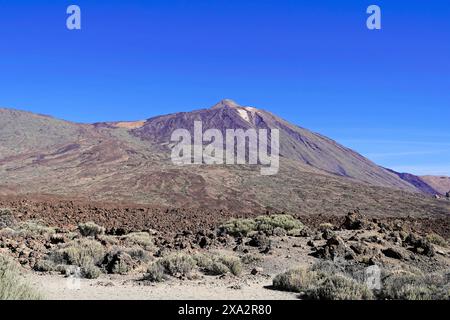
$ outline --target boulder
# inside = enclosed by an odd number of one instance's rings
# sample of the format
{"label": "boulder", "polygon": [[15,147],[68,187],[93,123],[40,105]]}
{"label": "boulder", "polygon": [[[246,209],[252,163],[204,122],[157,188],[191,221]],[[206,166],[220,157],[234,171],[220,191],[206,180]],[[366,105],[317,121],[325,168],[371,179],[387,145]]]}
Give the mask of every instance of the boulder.
{"label": "boulder", "polygon": [[383,250],[382,251],[383,254],[387,257],[400,260],[404,260],[405,258],[405,257],[398,249],[391,247],[390,247]]}
{"label": "boulder", "polygon": [[269,238],[263,233],[262,232],[258,232],[252,236],[248,244],[250,246],[261,248],[266,248],[264,247],[270,246],[271,242]]}
{"label": "boulder", "polygon": [[427,239],[422,237],[420,237],[412,233],[410,233],[405,240],[405,243],[413,247],[412,250],[416,253],[424,255],[431,257],[435,256],[436,252],[434,247],[432,243]]}
{"label": "boulder", "polygon": [[329,260],[333,260],[337,258],[344,258],[348,260],[355,259],[355,253],[349,248],[345,244],[344,240],[337,235],[333,235],[329,240],[327,240],[326,244],[318,249],[313,254],[315,257]]}
{"label": "boulder", "polygon": [[359,211],[360,210],[356,210],[348,213],[343,224],[341,226],[342,229],[351,230],[360,230],[364,229],[368,227],[369,223]]}

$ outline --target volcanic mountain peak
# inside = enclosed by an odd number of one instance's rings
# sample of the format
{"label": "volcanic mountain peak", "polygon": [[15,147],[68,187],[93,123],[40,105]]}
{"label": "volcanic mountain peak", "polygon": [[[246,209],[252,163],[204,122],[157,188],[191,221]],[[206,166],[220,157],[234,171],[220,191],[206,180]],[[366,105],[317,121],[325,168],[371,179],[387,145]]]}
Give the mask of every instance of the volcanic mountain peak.
{"label": "volcanic mountain peak", "polygon": [[242,107],[233,100],[231,99],[223,99],[218,103],[214,105],[211,109],[215,109],[228,108],[240,108]]}
{"label": "volcanic mountain peak", "polygon": [[[89,124],[79,124],[19,111],[0,109],[0,195],[19,194],[43,194],[76,197],[102,201],[126,201],[132,203],[186,207],[215,208],[248,212],[269,207],[288,212],[316,213],[345,212],[359,206],[375,214],[384,213],[387,207],[393,213],[403,213],[411,203],[416,203],[417,212],[436,213],[449,212],[450,203],[403,191],[419,192],[419,188],[395,174],[378,166],[362,156],[330,139],[290,123],[265,110],[243,107],[226,99],[213,108],[158,116],[144,121]],[[183,128],[191,131],[195,121],[202,120],[204,130],[212,128],[222,131],[229,129],[278,129],[280,134],[280,170],[278,174],[270,177],[259,175],[259,171],[248,166],[177,166],[170,161],[171,137],[173,130]]]}

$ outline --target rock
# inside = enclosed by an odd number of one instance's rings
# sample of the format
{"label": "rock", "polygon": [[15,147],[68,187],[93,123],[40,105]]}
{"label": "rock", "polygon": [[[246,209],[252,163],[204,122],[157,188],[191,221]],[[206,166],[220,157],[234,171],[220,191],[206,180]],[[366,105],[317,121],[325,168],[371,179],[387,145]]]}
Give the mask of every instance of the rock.
{"label": "rock", "polygon": [[404,260],[405,258],[405,256],[398,250],[392,247],[390,247],[383,250],[382,251],[383,254],[387,257],[400,260]]}
{"label": "rock", "polygon": [[209,246],[210,242],[209,238],[208,238],[204,236],[203,236],[198,243],[201,249],[202,248],[207,248],[205,247]]}
{"label": "rock", "polygon": [[301,231],[300,229],[299,236],[302,237],[310,237],[312,235],[312,231],[307,227],[304,227]]}
{"label": "rock", "polygon": [[259,232],[259,233],[253,235],[248,243],[249,246],[257,247],[262,248],[269,246],[270,246],[271,242],[269,238],[263,233]]}
{"label": "rock", "polygon": [[409,245],[413,247],[412,250],[417,253],[431,257],[433,257],[436,253],[435,249],[433,245],[428,239],[420,237],[412,233],[410,233],[407,237],[404,242]]}
{"label": "rock", "polygon": [[365,250],[366,250],[366,246],[359,242],[357,243],[350,246],[350,247],[355,253],[359,255],[364,254]]}
{"label": "rock", "polygon": [[332,236],[324,246],[320,247],[317,251],[313,253],[313,256],[320,258],[329,260],[333,260],[336,258],[340,257],[344,258],[348,260],[356,258],[354,252],[347,247],[343,239],[336,235]]}
{"label": "rock", "polygon": [[362,238],[361,241],[371,243],[375,243],[382,244],[383,242],[383,240],[376,235],[372,235],[372,236]]}
{"label": "rock", "polygon": [[262,254],[270,254],[272,252],[271,247],[270,245],[268,246],[259,252]]}
{"label": "rock", "polygon": [[251,272],[252,275],[256,275],[263,272],[263,268],[259,267],[256,267],[252,269]]}
{"label": "rock", "polygon": [[310,240],[307,242],[307,245],[314,248],[315,246],[314,241]]}
{"label": "rock", "polygon": [[366,228],[369,224],[369,223],[359,211],[360,210],[356,210],[353,212],[348,213],[343,224],[341,226],[342,229],[351,230],[361,230]]}

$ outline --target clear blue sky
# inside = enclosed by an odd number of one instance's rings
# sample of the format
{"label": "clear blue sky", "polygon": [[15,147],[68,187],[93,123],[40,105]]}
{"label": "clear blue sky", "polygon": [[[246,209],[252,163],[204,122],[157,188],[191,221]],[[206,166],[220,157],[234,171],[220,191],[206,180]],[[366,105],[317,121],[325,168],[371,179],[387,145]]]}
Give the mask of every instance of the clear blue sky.
{"label": "clear blue sky", "polygon": [[[242,104],[267,109],[292,122],[331,137],[382,165],[398,170],[422,174],[450,174],[450,4],[448,0],[332,1],[237,0],[131,1],[104,0],[42,1],[0,1],[0,106],[22,109],[80,122],[142,119],[165,113],[209,107],[223,98],[231,98]],[[69,4],[78,4],[82,10],[82,31],[70,31],[65,28],[66,9]],[[378,4],[382,10],[382,31],[370,31],[365,27],[366,9],[369,4]]]}

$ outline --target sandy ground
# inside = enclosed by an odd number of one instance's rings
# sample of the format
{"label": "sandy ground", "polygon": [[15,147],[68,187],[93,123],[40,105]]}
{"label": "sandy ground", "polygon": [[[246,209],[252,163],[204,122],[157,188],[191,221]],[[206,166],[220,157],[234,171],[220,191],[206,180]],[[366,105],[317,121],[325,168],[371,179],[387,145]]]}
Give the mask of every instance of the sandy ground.
{"label": "sandy ground", "polygon": [[176,280],[155,284],[145,284],[134,277],[115,277],[105,276],[94,280],[80,279],[79,286],[71,279],[58,275],[30,273],[25,276],[34,287],[44,293],[45,299],[54,300],[150,300],[265,300],[278,300],[297,299],[297,294],[277,291],[265,287],[271,285],[271,279],[266,279],[262,277],[256,277],[252,279],[241,280],[233,279],[221,279],[213,277],[207,277],[197,280],[188,280],[182,281]]}

